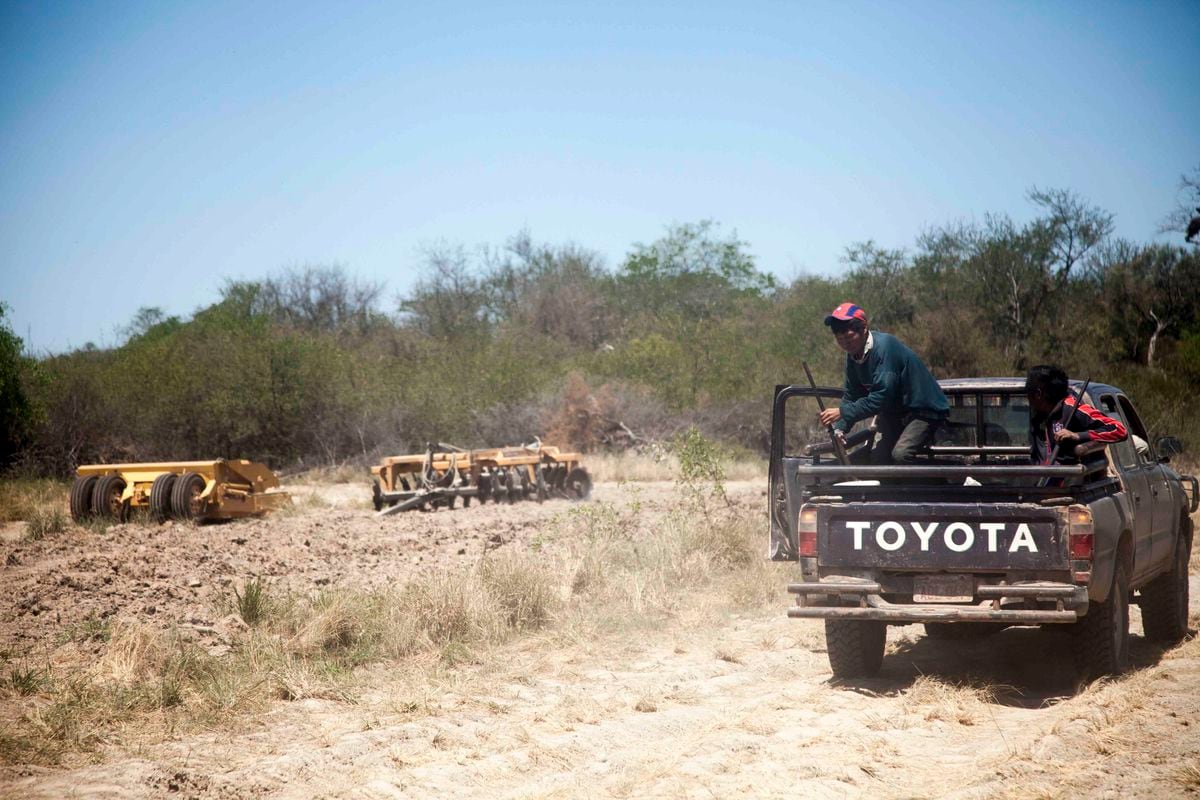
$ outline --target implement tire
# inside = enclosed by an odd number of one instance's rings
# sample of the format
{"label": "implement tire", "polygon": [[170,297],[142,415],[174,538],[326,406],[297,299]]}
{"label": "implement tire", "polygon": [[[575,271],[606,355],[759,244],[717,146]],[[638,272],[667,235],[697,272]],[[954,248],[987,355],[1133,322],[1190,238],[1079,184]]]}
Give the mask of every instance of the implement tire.
{"label": "implement tire", "polygon": [[1189,584],[1188,565],[1190,558],[1190,544],[1185,536],[1179,535],[1176,547],[1171,570],[1155,579],[1142,590],[1141,606],[1144,632],[1147,638],[1173,645],[1181,641],[1188,633]]}
{"label": "implement tire", "polygon": [[203,493],[206,483],[203,476],[195,472],[186,472],[179,476],[174,485],[171,496],[173,513],[176,518],[187,521],[195,520],[202,516],[203,508],[198,496]]}
{"label": "implement tire", "polygon": [[825,629],[827,654],[834,676],[838,678],[856,678],[871,677],[877,674],[881,667],[886,641],[886,623],[864,620],[825,619]]}
{"label": "implement tire", "polygon": [[1108,675],[1118,675],[1127,668],[1129,651],[1129,590],[1125,564],[1119,559],[1114,570],[1113,584],[1107,600],[1102,603],[1092,603],[1084,617],[1071,626],[1072,654],[1080,678],[1090,680]]}
{"label": "implement tire", "polygon": [[157,476],[151,485],[150,498],[150,510],[153,520],[160,524],[165,522],[171,518],[173,514],[171,500],[172,490],[177,478],[176,474],[168,472]]}
{"label": "implement tire", "polygon": [[566,478],[565,487],[569,498],[573,500],[584,500],[589,497],[592,489],[592,481],[587,471],[582,467],[576,467],[570,471]]}
{"label": "implement tire", "polygon": [[106,475],[99,478],[96,483],[91,497],[92,513],[94,518],[123,522],[127,519],[127,506],[122,502],[121,497],[126,487],[126,481],[118,475]]}
{"label": "implement tire", "polygon": [[85,476],[76,478],[71,488],[69,498],[70,513],[74,522],[82,524],[92,517],[92,497],[97,480],[97,476]]}

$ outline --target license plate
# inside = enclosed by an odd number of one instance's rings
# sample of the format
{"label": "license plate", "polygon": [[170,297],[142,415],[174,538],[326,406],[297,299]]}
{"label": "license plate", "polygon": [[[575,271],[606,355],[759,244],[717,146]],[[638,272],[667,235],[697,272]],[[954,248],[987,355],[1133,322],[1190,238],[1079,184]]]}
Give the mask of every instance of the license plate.
{"label": "license plate", "polygon": [[972,576],[958,575],[915,576],[913,599],[913,603],[934,603],[938,602],[951,603],[972,602],[974,595],[974,580]]}

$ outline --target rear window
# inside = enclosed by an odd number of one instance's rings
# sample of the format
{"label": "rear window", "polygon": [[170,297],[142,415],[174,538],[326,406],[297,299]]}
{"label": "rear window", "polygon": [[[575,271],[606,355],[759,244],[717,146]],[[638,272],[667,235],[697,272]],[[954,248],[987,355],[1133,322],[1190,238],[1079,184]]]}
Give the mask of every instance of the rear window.
{"label": "rear window", "polygon": [[[948,395],[950,410],[946,432],[939,440],[938,444],[969,447],[980,446],[1026,446],[1028,442],[1029,408],[1028,400],[1023,392],[994,393],[957,393]],[[983,441],[978,441],[981,422]]]}

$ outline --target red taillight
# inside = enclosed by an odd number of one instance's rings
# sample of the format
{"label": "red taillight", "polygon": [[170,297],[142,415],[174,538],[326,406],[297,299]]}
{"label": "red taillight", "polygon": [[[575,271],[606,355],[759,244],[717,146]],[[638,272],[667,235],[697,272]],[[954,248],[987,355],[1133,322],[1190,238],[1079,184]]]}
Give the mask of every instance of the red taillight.
{"label": "red taillight", "polygon": [[1094,525],[1091,511],[1083,506],[1075,505],[1068,508],[1068,517],[1069,549],[1071,558],[1077,560],[1091,560],[1094,552]]}
{"label": "red taillight", "polygon": [[1070,551],[1072,559],[1083,560],[1090,560],[1093,554],[1094,534],[1073,534],[1070,538]]}
{"label": "red taillight", "polygon": [[800,511],[797,530],[798,536],[798,552],[800,557],[817,557],[817,513],[815,507],[804,505]]}

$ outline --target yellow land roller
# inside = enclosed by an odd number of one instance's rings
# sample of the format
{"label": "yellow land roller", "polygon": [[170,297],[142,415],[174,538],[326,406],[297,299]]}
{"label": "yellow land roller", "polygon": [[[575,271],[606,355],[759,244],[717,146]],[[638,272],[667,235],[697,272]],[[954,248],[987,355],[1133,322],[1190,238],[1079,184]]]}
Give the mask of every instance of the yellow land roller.
{"label": "yellow land roller", "polygon": [[172,518],[184,520],[222,520],[259,515],[290,502],[289,493],[279,489],[279,481],[275,474],[263,464],[244,460],[217,460],[207,461],[148,463],[102,464],[80,466],[70,492],[70,513],[76,522],[99,518],[124,522],[134,508],[147,508],[155,521],[160,523]]}
{"label": "yellow land roller", "polygon": [[587,498],[592,488],[591,478],[580,462],[580,455],[536,442],[528,445],[493,449],[465,450],[441,443],[430,443],[425,453],[390,457],[373,467],[373,502],[379,517],[410,509],[453,508],[461,497],[465,508],[473,500],[513,503],[520,500],[531,499],[541,502],[554,496],[578,500]]}

